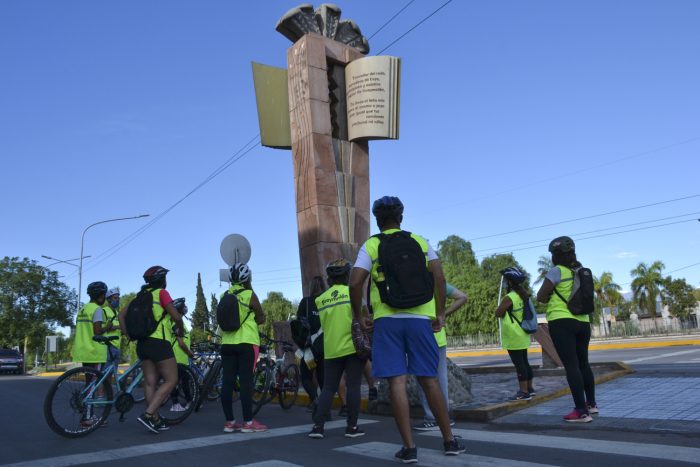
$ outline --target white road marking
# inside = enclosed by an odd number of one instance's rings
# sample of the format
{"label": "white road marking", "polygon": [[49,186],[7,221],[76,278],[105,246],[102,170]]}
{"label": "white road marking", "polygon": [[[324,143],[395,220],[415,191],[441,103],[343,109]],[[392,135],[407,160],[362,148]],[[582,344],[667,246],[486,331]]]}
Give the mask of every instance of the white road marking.
{"label": "white road marking", "polygon": [[[453,433],[468,441],[474,441],[548,448],[552,448],[608,454],[624,455],[637,457],[697,463],[700,458],[700,449],[679,446],[599,440],[584,438],[575,438],[517,433],[482,431],[461,429],[452,429]],[[440,433],[429,432],[420,434],[426,436],[441,437]]]}
{"label": "white road marking", "polygon": [[625,363],[636,363],[644,361],[676,356],[683,355],[691,353],[700,352],[700,349],[694,349],[690,350],[687,350],[675,352],[661,354],[629,360],[625,360]]}
{"label": "white road marking", "polygon": [[[311,424],[293,426],[271,429],[265,432],[228,434],[210,436],[148,444],[94,452],[45,458],[4,465],[0,467],[60,467],[125,459],[160,453],[178,451],[218,445],[247,442],[258,439],[266,439],[307,433],[310,429]],[[325,429],[343,428],[347,425],[345,420],[338,420],[325,424]],[[358,424],[365,425],[379,422],[375,420],[363,420],[358,420]]]}
{"label": "white road marking", "polygon": [[[445,456],[443,452],[438,450],[419,448],[417,453],[419,462],[414,465],[431,467],[440,466],[450,467],[453,466],[466,467],[551,467],[551,465],[506,459],[473,455],[466,453],[455,456]],[[337,451],[395,462],[394,454],[401,447],[396,444],[381,442],[370,442],[334,449]]]}
{"label": "white road marking", "polygon": [[298,464],[294,464],[279,460],[269,460],[267,461],[259,462],[255,463],[233,466],[236,467],[304,467]]}

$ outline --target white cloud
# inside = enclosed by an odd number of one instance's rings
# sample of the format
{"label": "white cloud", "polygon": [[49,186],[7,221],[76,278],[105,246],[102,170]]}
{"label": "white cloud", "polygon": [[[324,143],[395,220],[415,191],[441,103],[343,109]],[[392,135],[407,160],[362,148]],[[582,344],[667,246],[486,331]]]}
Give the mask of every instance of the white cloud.
{"label": "white cloud", "polygon": [[635,258],[639,255],[635,252],[622,251],[614,255],[614,257],[620,259],[624,259]]}

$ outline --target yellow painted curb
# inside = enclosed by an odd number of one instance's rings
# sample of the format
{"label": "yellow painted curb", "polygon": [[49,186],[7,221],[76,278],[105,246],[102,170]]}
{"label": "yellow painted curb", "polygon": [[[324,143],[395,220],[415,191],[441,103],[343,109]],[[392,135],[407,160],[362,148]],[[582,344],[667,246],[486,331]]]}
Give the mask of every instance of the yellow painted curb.
{"label": "yellow painted curb", "polygon": [[[700,345],[700,339],[685,339],[683,340],[653,341],[649,342],[623,342],[602,344],[591,344],[588,349],[590,350],[634,349],[637,348],[652,348],[678,346]],[[495,355],[507,355],[506,351],[502,349],[493,349],[495,350],[459,351],[448,351],[448,357],[471,357]],[[541,353],[541,348],[538,346],[534,346],[527,350],[530,353]]]}

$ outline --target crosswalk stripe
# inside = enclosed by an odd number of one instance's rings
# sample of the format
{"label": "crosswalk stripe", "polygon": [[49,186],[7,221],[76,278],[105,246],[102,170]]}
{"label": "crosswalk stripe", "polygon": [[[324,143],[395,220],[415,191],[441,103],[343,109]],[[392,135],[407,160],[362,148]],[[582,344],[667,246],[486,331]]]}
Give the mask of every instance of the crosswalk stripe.
{"label": "crosswalk stripe", "polygon": [[[310,428],[310,424],[298,425],[271,429],[265,432],[238,434],[228,434],[177,440],[158,443],[147,444],[94,452],[39,459],[4,465],[0,467],[63,467],[132,458],[166,452],[171,452],[233,443],[248,442],[258,439],[265,439],[307,433]],[[347,425],[345,420],[337,420],[325,424],[325,429],[343,428]],[[379,422],[375,420],[358,420],[358,424],[365,425]]]}
{"label": "crosswalk stripe", "polygon": [[[461,454],[457,456],[445,456],[443,452],[438,450],[418,448],[418,466],[465,467],[463,466],[476,467],[553,467],[548,464],[544,464],[490,457],[467,454]],[[400,448],[396,444],[381,442],[370,442],[334,449],[336,451],[368,457],[394,461],[394,454]]]}
{"label": "crosswalk stripe", "polygon": [[233,467],[303,467],[303,466],[279,460],[270,460],[254,463],[242,465],[237,465]]}
{"label": "crosswalk stripe", "polygon": [[[461,429],[453,429],[453,434],[461,436],[464,440],[481,442],[541,447],[546,448],[583,451],[597,453],[624,455],[637,457],[696,463],[700,457],[700,449],[680,446],[600,440],[585,438],[575,438],[507,432],[482,431]],[[442,437],[439,432],[420,433],[425,436]]]}

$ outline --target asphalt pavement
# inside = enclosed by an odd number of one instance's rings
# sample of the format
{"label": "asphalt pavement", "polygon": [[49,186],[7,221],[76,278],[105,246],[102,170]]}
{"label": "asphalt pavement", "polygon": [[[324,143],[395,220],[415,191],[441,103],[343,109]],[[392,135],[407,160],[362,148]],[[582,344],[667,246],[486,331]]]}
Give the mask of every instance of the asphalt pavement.
{"label": "asphalt pavement", "polygon": [[[306,436],[312,424],[303,406],[286,411],[274,405],[264,407],[257,418],[271,428],[268,432],[251,434],[223,434],[223,420],[219,403],[210,403],[179,426],[157,435],[146,432],[137,422],[138,405],[121,424],[115,414],[110,416],[108,426],[80,439],[65,439],[53,433],[43,419],[43,399],[52,379],[27,376],[0,376],[0,411],[3,429],[0,446],[0,465],[54,466],[95,464],[140,466],[215,465],[264,467],[394,465],[393,454],[401,444],[392,418],[362,415],[360,423],[367,433],[363,438],[348,439],[343,437],[344,421],[337,418],[327,426],[326,439],[314,441]],[[641,423],[639,429],[622,430],[603,425],[603,411],[598,422],[584,425],[509,423],[457,423],[454,431],[466,441],[468,453],[455,457],[444,457],[439,433],[416,434],[420,465],[443,466],[621,466],[678,466],[700,463],[700,450],[697,433],[648,430]],[[671,347],[660,349],[638,349],[593,352],[593,359],[609,360],[613,353],[623,361],[644,359],[633,365],[637,371],[633,378],[666,378],[678,380],[700,378],[700,363],[694,362],[700,352],[681,352],[700,348]],[[532,420],[544,417],[533,413]],[[236,413],[240,415],[240,406],[235,406]]]}

